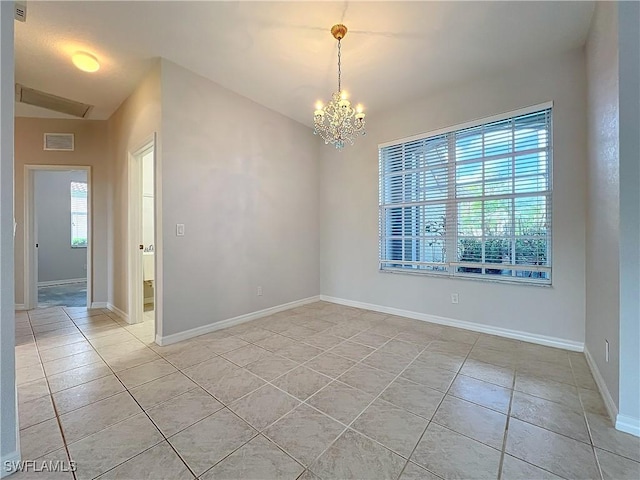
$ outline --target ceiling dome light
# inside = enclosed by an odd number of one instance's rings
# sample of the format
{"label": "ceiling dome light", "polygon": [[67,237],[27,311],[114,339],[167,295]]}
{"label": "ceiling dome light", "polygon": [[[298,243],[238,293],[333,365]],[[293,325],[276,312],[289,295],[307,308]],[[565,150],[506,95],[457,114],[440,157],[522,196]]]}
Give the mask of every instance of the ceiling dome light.
{"label": "ceiling dome light", "polygon": [[83,71],[92,73],[98,71],[100,67],[98,60],[92,55],[88,53],[84,52],[77,52],[72,56],[72,60],[75,66],[79,69]]}

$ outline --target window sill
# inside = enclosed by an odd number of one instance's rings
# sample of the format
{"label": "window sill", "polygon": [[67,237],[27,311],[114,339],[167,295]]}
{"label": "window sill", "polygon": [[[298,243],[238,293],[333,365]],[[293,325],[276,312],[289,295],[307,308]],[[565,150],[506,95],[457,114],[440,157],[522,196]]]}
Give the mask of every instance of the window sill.
{"label": "window sill", "polygon": [[452,275],[445,273],[419,272],[414,272],[397,269],[378,269],[379,273],[388,274],[393,274],[417,276],[423,276],[435,278],[454,280],[461,280],[488,283],[513,285],[531,287],[536,287],[553,288],[553,279],[551,283],[534,282],[530,282],[506,279],[492,278],[480,278],[469,275]]}
{"label": "window sill", "polygon": [[89,246],[85,245],[72,245],[71,248],[74,249],[85,249]]}

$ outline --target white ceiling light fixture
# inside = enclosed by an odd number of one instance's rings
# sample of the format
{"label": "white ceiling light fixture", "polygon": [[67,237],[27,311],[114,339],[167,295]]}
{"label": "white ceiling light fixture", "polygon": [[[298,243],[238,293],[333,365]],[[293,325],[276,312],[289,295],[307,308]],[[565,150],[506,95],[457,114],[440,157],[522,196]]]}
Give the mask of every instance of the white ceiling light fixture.
{"label": "white ceiling light fixture", "polygon": [[322,102],[317,102],[314,114],[314,134],[320,134],[326,144],[332,143],[339,150],[343,148],[347,142],[353,145],[355,137],[366,133],[364,128],[365,124],[363,108],[360,104],[354,110],[346,92],[341,89],[341,41],[347,33],[347,27],[341,24],[332,26],[331,33],[338,42],[338,91],[334,93],[330,102],[323,106]]}
{"label": "white ceiling light fixture", "polygon": [[94,73],[100,69],[100,65],[96,57],[88,53],[84,52],[76,52],[72,57],[72,61],[77,68],[85,72]]}

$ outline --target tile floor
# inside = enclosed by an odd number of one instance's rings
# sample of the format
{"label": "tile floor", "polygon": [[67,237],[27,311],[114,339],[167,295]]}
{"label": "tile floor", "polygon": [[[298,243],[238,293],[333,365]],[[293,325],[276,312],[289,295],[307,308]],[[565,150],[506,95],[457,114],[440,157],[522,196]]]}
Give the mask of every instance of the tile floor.
{"label": "tile floor", "polygon": [[[613,430],[583,355],[378,313],[319,302],[165,347],[154,345],[152,322],[129,326],[109,311],[60,307],[17,314],[17,373],[23,459],[76,461],[76,479],[272,479],[496,479],[640,479],[640,439]],[[72,478],[69,474],[35,474],[39,478]],[[14,478],[29,478],[30,474],[17,473]]]}
{"label": "tile floor", "polygon": [[42,308],[58,306],[87,307],[87,288],[86,281],[69,284],[42,286],[38,286],[38,308]]}

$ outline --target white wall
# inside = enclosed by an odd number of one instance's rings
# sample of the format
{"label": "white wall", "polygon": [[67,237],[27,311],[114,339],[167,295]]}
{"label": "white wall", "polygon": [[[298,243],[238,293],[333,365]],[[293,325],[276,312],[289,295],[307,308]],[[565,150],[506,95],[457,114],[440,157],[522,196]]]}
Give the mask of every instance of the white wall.
{"label": "white wall", "polygon": [[0,463],[0,476],[4,477],[7,473],[4,467],[4,461],[17,461],[20,457],[16,406],[15,361],[14,285],[13,232],[13,186],[14,88],[14,61],[13,40],[14,2],[0,2]]}
{"label": "white wall", "polygon": [[[162,219],[163,265],[163,336],[319,294],[319,285],[317,140],[310,129],[168,61],[162,60],[162,125],[161,200]],[[176,237],[176,223],[185,223],[185,236]],[[257,296],[257,286],[263,286],[264,296]]]}
{"label": "white wall", "polygon": [[[618,76],[617,2],[597,2],[586,47],[588,118],[587,218],[586,239],[586,348],[598,367],[614,402],[618,406],[619,374],[619,203]],[[605,362],[605,339],[610,342],[610,361]]]}
{"label": "white wall", "polygon": [[127,249],[128,245],[128,156],[143,147],[157,132],[159,140],[156,145],[156,160],[159,164],[161,157],[161,133],[160,63],[158,61],[134,91],[108,120],[109,150],[109,159],[110,173],[113,185],[109,201],[109,236],[108,240],[109,270],[109,288],[108,302],[126,314],[129,314],[128,295],[129,290]]}
{"label": "white wall", "polygon": [[34,189],[36,222],[38,250],[38,282],[49,282],[54,281],[86,278],[87,248],[71,248],[71,204],[70,185],[72,181],[81,182],[87,182],[87,171],[48,171],[40,170],[35,172],[34,179]]}
{"label": "white wall", "polygon": [[[321,228],[321,290],[324,295],[531,333],[580,343],[584,342],[585,290],[585,215],[586,125],[584,52],[580,49],[545,60],[514,66],[506,72],[497,72],[493,77],[468,79],[467,83],[415,101],[387,112],[371,112],[368,118],[368,134],[341,153],[327,146],[322,148],[320,200]],[[378,144],[509,111],[553,100],[554,180],[553,209],[553,288],[498,284],[476,281],[378,272]],[[451,292],[459,293],[459,305],[450,304]]]}
{"label": "white wall", "polygon": [[640,437],[640,133],[640,2],[620,2],[618,16],[619,68],[619,91],[620,99],[619,122],[620,184],[620,389],[619,412],[616,427]]}
{"label": "white wall", "polygon": [[143,294],[145,305],[152,303],[154,296],[154,292],[153,283],[155,275],[155,228],[154,224],[155,208],[155,204],[154,193],[155,189],[154,160],[154,153],[151,151],[142,156],[142,241],[145,251],[143,257],[143,280],[145,281],[143,289]]}
{"label": "white wall", "polygon": [[154,165],[153,152],[150,152],[142,157],[143,168],[142,166],[143,176],[142,181],[143,185],[142,217],[143,221],[142,234],[142,242],[145,248],[150,247],[154,242]]}

